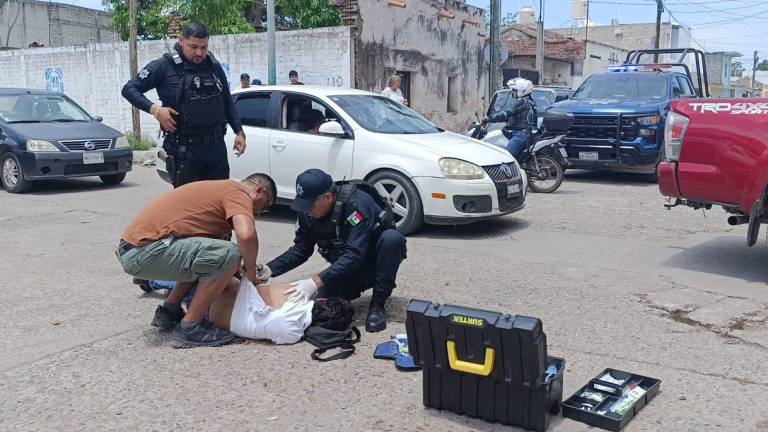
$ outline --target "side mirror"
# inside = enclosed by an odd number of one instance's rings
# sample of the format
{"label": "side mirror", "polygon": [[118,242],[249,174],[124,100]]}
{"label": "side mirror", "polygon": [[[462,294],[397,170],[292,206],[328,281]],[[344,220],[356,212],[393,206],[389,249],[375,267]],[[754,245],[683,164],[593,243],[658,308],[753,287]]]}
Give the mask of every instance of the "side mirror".
{"label": "side mirror", "polygon": [[97,122],[102,122],[103,120],[104,119],[100,116],[96,116],[92,118],[94,119],[93,120]]}
{"label": "side mirror", "polygon": [[319,127],[318,132],[323,135],[326,135],[338,137],[345,137],[346,133],[340,123],[336,121],[329,121],[324,123]]}

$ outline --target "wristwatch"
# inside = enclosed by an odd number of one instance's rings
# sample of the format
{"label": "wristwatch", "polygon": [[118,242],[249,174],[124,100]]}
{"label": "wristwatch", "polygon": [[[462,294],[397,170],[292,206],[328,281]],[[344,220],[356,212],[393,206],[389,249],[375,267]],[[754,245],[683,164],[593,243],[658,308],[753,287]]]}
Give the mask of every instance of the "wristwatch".
{"label": "wristwatch", "polygon": [[241,132],[237,132],[236,135],[243,136],[241,137],[246,138],[246,133],[245,135],[244,131],[239,131]]}

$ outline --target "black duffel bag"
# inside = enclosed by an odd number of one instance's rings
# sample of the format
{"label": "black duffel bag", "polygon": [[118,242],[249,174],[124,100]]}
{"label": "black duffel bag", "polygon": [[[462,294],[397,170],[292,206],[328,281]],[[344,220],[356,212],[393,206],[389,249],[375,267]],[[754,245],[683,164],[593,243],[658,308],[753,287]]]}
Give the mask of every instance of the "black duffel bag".
{"label": "black duffel bag", "polygon": [[[318,348],[310,354],[314,360],[323,362],[347,358],[355,352],[354,344],[360,341],[361,333],[352,323],[354,319],[354,310],[349,301],[341,298],[319,298],[315,300],[312,312],[312,324],[305,330],[304,339]],[[326,351],[337,348],[341,351],[328,357],[321,357]]]}

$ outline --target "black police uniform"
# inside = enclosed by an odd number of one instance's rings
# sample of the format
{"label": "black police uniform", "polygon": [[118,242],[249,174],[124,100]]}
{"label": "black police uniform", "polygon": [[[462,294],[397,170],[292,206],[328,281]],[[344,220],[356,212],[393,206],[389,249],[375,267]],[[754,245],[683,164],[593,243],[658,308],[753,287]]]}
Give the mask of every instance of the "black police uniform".
{"label": "black police uniform", "polygon": [[176,133],[166,133],[163,146],[168,156],[168,171],[175,188],[192,181],[205,180],[229,179],[229,168],[224,138],[227,122],[236,133],[242,132],[242,127],[234,106],[224,70],[211,54],[199,65],[188,62],[183,56],[179,43],[174,46],[175,51],[151,62],[123,87],[122,94],[132,105],[148,113],[152,102],[144,96],[145,92],[155,88],[163,106],[172,108],[178,112]]}
{"label": "black police uniform", "polygon": [[337,224],[332,223],[332,213],[320,219],[313,218],[304,212],[298,214],[294,244],[289,250],[267,264],[272,272],[272,276],[278,276],[295,268],[307,261],[312,256],[316,244],[320,253],[331,265],[319,275],[325,285],[318,292],[319,297],[340,297],[350,300],[360,297],[361,292],[373,286],[373,300],[382,303],[389,297],[396,286],[396,275],[401,263],[406,257],[406,238],[393,228],[382,228],[380,217],[383,213],[380,205],[367,193],[359,189],[354,189],[344,207]]}
{"label": "black police uniform", "polygon": [[535,126],[536,122],[537,114],[535,103],[527,94],[525,97],[515,99],[513,103],[507,109],[490,116],[487,120],[489,122],[507,122],[504,130],[508,133],[516,131],[526,131],[530,134],[530,129]]}

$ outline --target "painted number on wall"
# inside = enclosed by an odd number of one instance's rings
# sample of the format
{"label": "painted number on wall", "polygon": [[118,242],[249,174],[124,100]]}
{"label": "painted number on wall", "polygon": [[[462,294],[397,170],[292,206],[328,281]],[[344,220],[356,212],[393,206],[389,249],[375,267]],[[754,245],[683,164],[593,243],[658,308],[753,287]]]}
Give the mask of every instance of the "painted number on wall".
{"label": "painted number on wall", "polygon": [[58,67],[50,67],[45,69],[46,90],[51,91],[63,93],[64,91],[63,76],[62,69]]}
{"label": "painted number on wall", "polygon": [[326,85],[332,87],[343,87],[344,83],[343,77],[339,76],[329,76],[331,77],[327,77],[327,80]]}

